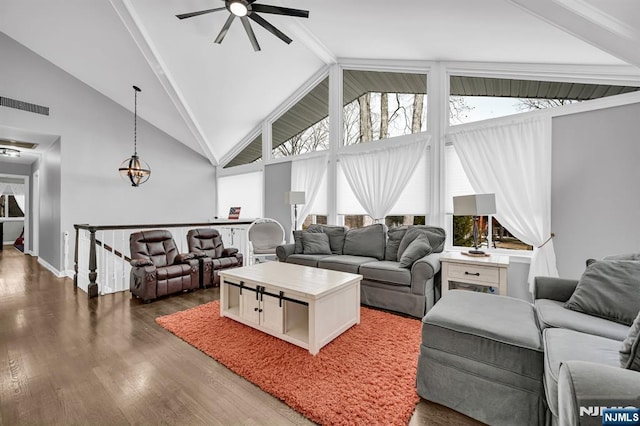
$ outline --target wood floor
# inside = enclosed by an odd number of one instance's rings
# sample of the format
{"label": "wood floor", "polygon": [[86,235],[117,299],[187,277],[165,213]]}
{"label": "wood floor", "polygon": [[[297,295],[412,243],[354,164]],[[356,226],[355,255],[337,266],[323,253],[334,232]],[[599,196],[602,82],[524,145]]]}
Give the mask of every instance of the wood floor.
{"label": "wood floor", "polygon": [[[157,317],[185,309],[220,298],[218,289],[207,289],[168,298],[145,305],[132,298],[129,292],[89,299],[85,293],[74,288],[71,280],[56,278],[33,258],[5,245],[5,250],[0,252],[0,425],[81,424],[93,425],[160,424],[201,425],[283,425],[312,423],[287,406],[160,327],[153,321]],[[478,425],[475,421],[446,408],[426,401],[420,401],[410,425]]]}

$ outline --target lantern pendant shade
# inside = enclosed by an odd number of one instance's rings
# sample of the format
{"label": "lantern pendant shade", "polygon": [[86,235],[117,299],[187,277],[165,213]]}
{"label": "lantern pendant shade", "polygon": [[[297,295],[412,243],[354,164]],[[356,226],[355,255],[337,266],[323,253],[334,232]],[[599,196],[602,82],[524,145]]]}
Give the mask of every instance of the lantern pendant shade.
{"label": "lantern pendant shade", "polygon": [[132,156],[122,162],[119,168],[119,172],[123,178],[131,183],[134,188],[146,182],[150,178],[151,170],[149,165],[138,157],[137,152],[137,93],[142,91],[137,86],[133,86],[134,92],[134,152]]}
{"label": "lantern pendant shade", "polygon": [[144,183],[149,179],[151,172],[149,165],[134,154],[133,156],[123,161],[120,166],[119,170],[122,177],[131,182],[132,186],[136,187]]}

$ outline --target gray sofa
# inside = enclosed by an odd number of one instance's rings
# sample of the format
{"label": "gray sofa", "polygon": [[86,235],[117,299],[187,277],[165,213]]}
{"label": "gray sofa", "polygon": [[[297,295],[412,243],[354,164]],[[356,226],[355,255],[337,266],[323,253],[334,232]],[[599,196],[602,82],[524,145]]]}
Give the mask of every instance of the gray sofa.
{"label": "gray sofa", "polygon": [[601,425],[601,407],[640,406],[640,266],[634,255],[621,258],[608,259],[589,265],[580,280],[539,277],[535,279],[534,304],[512,298],[458,290],[449,292],[423,319],[423,334],[418,365],[417,390],[423,398],[442,404],[489,424],[496,425],[528,424]]}
{"label": "gray sofa", "polygon": [[396,227],[389,229],[383,224],[375,224],[362,228],[348,229],[344,227],[321,225],[312,225],[305,231],[294,231],[295,243],[277,247],[276,252],[279,261],[346,272],[361,274],[363,278],[361,282],[361,304],[398,312],[420,318],[434,305],[440,294],[439,285],[440,257],[445,243],[445,233],[442,228],[427,226],[410,226]]}

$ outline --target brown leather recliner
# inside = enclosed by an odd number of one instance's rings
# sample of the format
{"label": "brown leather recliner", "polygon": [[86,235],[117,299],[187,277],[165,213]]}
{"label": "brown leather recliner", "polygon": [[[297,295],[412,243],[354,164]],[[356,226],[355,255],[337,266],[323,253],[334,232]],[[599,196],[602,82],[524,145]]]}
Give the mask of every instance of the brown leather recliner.
{"label": "brown leather recliner", "polygon": [[199,284],[199,272],[198,261],[193,253],[185,254],[179,254],[171,233],[164,230],[153,230],[133,233],[130,236],[131,268],[130,283],[130,289],[133,294],[147,303],[156,298],[170,294],[198,288]]}
{"label": "brown leather recliner", "polygon": [[207,286],[219,286],[220,280],[218,274],[220,270],[243,266],[243,255],[235,248],[225,248],[218,230],[209,228],[191,229],[187,235],[187,239],[189,251],[195,253],[204,253],[204,256],[198,255],[200,262],[200,287],[203,288]]}

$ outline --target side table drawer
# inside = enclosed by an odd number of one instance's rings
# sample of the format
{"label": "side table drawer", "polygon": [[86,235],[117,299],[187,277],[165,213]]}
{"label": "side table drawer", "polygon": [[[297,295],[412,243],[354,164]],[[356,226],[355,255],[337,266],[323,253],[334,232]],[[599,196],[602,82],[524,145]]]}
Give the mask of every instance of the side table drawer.
{"label": "side table drawer", "polygon": [[475,282],[499,285],[500,281],[499,270],[498,268],[481,266],[450,263],[448,270],[448,279],[454,281],[458,279],[465,282]]}

